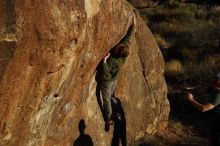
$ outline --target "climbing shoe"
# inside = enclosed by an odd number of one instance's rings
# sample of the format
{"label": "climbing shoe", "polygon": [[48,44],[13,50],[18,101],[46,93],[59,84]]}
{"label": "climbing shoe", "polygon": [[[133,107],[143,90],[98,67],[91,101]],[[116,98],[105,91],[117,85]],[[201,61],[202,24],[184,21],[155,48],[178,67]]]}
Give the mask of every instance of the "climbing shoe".
{"label": "climbing shoe", "polygon": [[112,121],[109,121],[105,122],[105,131],[108,132],[109,132],[111,124],[112,126],[113,124],[113,122]]}

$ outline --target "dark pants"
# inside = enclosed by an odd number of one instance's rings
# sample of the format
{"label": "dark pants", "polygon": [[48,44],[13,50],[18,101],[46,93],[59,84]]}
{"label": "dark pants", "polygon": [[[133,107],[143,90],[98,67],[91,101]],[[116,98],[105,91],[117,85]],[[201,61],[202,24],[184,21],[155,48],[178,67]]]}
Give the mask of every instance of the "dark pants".
{"label": "dark pants", "polygon": [[220,146],[220,114],[215,114],[213,119],[212,128],[212,133],[211,142],[212,146]]}
{"label": "dark pants", "polygon": [[101,81],[100,88],[101,89],[101,93],[103,101],[103,105],[104,117],[105,121],[109,121],[111,119],[112,113],[111,98],[113,97],[114,93],[117,83],[117,81]]}

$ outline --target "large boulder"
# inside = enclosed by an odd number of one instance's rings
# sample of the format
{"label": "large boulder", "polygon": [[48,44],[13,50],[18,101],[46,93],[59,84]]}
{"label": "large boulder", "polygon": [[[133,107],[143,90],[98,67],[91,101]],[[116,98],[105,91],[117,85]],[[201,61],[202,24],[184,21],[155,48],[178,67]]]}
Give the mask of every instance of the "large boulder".
{"label": "large boulder", "polygon": [[[1,57],[6,57],[6,62],[1,64],[0,77],[1,81],[0,88],[0,145],[15,146],[65,146],[72,145],[79,135],[79,129],[85,129],[86,137],[90,137],[95,146],[106,146],[110,145],[113,132],[113,127],[108,134],[104,130],[104,123],[101,111],[97,102],[96,93],[96,82],[95,80],[96,68],[102,59],[112,47],[116,45],[125,35],[130,24],[130,18],[133,17],[135,28],[135,34],[132,35],[130,46],[130,54],[123,67],[118,83],[116,95],[120,100],[125,113],[127,133],[127,143],[132,144],[143,137],[162,131],[166,127],[169,111],[169,104],[166,97],[167,89],[163,75],[164,69],[164,63],[162,55],[152,34],[138,13],[128,2],[121,0],[65,0],[61,1],[47,0],[9,0],[0,2],[1,15],[6,19],[0,23],[1,27],[8,27],[11,29],[1,29],[0,38],[0,49],[4,51]],[[7,56],[8,48],[11,55]],[[85,126],[81,121],[85,120]]]}

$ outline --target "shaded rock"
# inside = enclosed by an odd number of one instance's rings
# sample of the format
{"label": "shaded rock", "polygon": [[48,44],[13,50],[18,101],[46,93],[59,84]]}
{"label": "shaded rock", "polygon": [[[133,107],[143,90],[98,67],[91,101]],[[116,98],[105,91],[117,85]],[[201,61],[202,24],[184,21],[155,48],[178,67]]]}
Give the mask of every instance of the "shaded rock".
{"label": "shaded rock", "polygon": [[[1,73],[0,96],[0,145],[15,146],[13,145],[30,146],[57,145],[62,146],[73,145],[73,142],[79,137],[78,124],[82,118],[86,124],[86,134],[89,134],[95,146],[105,146],[110,145],[113,129],[108,134],[104,130],[104,121],[96,99],[96,92],[95,69],[105,54],[123,38],[130,24],[129,19],[131,13],[134,17],[136,34],[132,36],[132,40],[130,46],[130,55],[123,67],[116,92],[116,96],[120,98],[125,112],[127,127],[127,135],[128,145],[143,137],[161,131],[166,127],[169,111],[169,104],[166,96],[167,90],[163,75],[164,67],[164,62],[161,53],[153,36],[136,10],[126,2],[121,0],[96,0],[92,1],[84,0],[45,1],[41,0],[31,1],[13,0],[14,11],[14,16],[7,13],[6,18],[14,17],[15,23],[15,32],[5,32],[8,33],[13,33],[16,39],[12,40],[14,43],[13,55],[8,58],[8,63],[4,65],[4,69]],[[3,42],[11,42],[11,40],[1,39],[0,44]],[[0,7],[4,7],[5,3],[1,3]],[[9,45],[0,45],[4,48]]]}

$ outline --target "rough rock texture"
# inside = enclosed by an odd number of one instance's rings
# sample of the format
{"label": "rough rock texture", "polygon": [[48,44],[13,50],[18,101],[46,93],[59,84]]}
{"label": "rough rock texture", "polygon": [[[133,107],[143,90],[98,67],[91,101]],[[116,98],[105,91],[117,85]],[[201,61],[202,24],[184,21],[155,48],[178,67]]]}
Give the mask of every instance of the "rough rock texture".
{"label": "rough rock texture", "polygon": [[[86,129],[85,133],[90,135],[95,146],[106,146],[110,145],[112,136],[112,129],[108,134],[104,130],[104,124],[101,112],[97,103],[95,94],[96,90],[95,71],[96,67],[108,51],[125,35],[130,24],[129,17],[134,16],[135,28],[135,35],[133,35],[130,47],[130,54],[122,70],[118,85],[116,94],[120,99],[126,115],[127,137],[128,143],[131,144],[145,136],[153,134],[162,130],[166,127],[169,111],[169,105],[166,95],[167,90],[163,75],[164,65],[163,59],[160,51],[151,33],[137,12],[126,1],[120,0],[64,0],[60,1],[48,0],[8,0],[9,3],[1,1],[0,4],[1,15],[5,15],[5,20],[1,22],[1,27],[10,27],[15,24],[15,32],[10,30],[0,32],[0,51],[9,49],[11,53],[8,57],[4,52],[0,55],[7,59],[6,63],[1,63],[1,68],[0,101],[0,145],[9,146],[65,146],[72,145],[79,135],[78,126],[80,119],[85,119]],[[5,9],[8,5],[13,6],[13,9]],[[16,21],[7,21],[11,19]]]}

